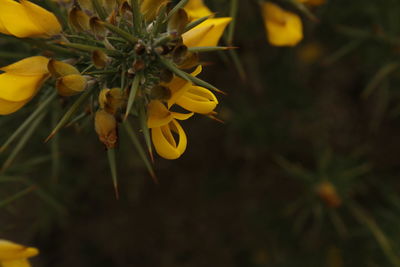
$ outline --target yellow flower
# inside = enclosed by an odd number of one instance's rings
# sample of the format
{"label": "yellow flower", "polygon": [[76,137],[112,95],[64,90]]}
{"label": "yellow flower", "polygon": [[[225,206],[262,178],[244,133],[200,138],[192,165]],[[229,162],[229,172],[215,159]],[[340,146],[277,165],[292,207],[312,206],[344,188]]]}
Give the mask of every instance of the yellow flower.
{"label": "yellow flower", "polygon": [[[157,100],[152,100],[148,106],[148,119],[147,123],[151,131],[152,140],[157,153],[162,157],[166,159],[178,159],[184,152],[187,145],[187,138],[183,129],[177,121],[178,120],[185,120],[191,117],[194,113],[185,114],[169,111],[163,103]],[[178,142],[174,139],[173,132],[178,135]]]}
{"label": "yellow flower", "polygon": [[204,3],[203,0],[189,0],[184,9],[185,9],[188,15],[190,20],[193,21],[200,18],[207,16],[209,16],[213,14]]}
{"label": "yellow flower", "polygon": [[18,110],[33,98],[43,83],[49,76],[47,65],[50,59],[40,56],[36,56],[27,58],[5,67],[0,68],[5,73],[0,74],[0,114],[3,115],[12,113]]}
{"label": "yellow flower", "polygon": [[29,267],[31,266],[27,258],[29,258],[37,255],[40,252],[36,248],[30,247],[26,247],[7,240],[0,239],[0,266],[5,267]]}
{"label": "yellow flower", "polygon": [[302,22],[299,16],[291,12],[286,11],[281,8],[275,4],[268,2],[264,2],[262,5],[262,12],[269,42],[275,46],[293,46],[297,44],[302,40],[303,36]]}
{"label": "yellow flower", "polygon": [[50,37],[57,34],[61,31],[61,26],[54,14],[42,8],[41,7],[26,0],[21,0],[18,2],[11,0],[0,0],[0,33],[12,35],[22,38],[29,37]]}
{"label": "yellow flower", "polygon": [[301,3],[315,6],[321,5],[325,3],[327,1],[325,0],[297,0]]}
{"label": "yellow flower", "polygon": [[232,19],[229,17],[225,17],[221,18],[212,18],[208,19],[202,23],[190,30],[184,33],[182,36],[184,44],[188,47],[196,47],[213,46],[217,46],[220,39],[226,27]]}
{"label": "yellow flower", "polygon": [[[171,97],[168,101],[168,109],[174,104],[178,105],[189,111],[202,114],[208,114],[212,112],[218,104],[218,100],[212,92],[205,88],[198,86],[194,86],[192,83],[175,76],[172,81],[166,85],[171,91]],[[202,68],[201,66],[198,66],[195,71],[190,75],[197,76],[201,72]]]}
{"label": "yellow flower", "polygon": [[60,95],[65,96],[70,96],[78,94],[86,89],[87,81],[85,77],[81,75],[78,69],[71,65],[67,63],[51,59],[48,64],[48,70],[53,76],[57,78],[56,83],[56,87]]}

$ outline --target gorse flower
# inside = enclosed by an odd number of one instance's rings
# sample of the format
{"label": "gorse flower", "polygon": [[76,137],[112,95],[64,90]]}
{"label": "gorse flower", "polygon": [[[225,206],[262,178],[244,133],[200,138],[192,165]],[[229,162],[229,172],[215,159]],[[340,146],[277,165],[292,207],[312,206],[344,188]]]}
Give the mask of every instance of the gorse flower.
{"label": "gorse flower", "polygon": [[47,67],[49,60],[50,59],[40,56],[27,58],[5,67],[0,68],[5,73],[0,74],[0,114],[4,115],[12,113],[21,108],[34,97],[45,80],[49,77],[49,73]]}
{"label": "gorse flower", "polygon": [[61,32],[61,26],[56,17],[51,13],[35,4],[25,0],[21,0],[18,2],[11,0],[0,0],[0,33],[12,35],[22,38],[31,37],[50,37]]}
{"label": "gorse flower", "polygon": [[285,10],[281,8],[277,5],[270,2],[263,2],[261,8],[262,6],[262,14],[264,18],[264,22],[267,34],[268,39],[271,44],[275,46],[293,46],[297,44],[302,40],[303,36],[303,29],[302,22],[299,16],[291,12]]}
{"label": "gorse flower", "polygon": [[[147,150],[151,158],[153,148],[162,157],[168,159],[177,159],[183,154],[187,146],[187,137],[179,121],[187,120],[196,113],[215,118],[218,101],[216,95],[211,91],[220,92],[217,88],[197,77],[202,69],[199,58],[201,51],[225,50],[217,45],[225,29],[232,19],[228,17],[216,18],[201,0],[179,1],[175,5],[169,0],[80,0],[63,3],[60,7],[61,12],[66,12],[68,21],[63,30],[53,14],[27,1],[0,0],[2,7],[0,11],[0,32],[18,37],[29,44],[33,44],[47,55],[54,55],[52,59],[41,56],[31,57],[1,69],[4,73],[0,74],[0,114],[8,114],[16,111],[32,99],[46,81],[39,98],[37,109],[48,110],[57,94],[69,105],[47,140],[53,136],[70,121],[77,121],[82,117],[93,116],[95,132],[108,151],[109,159],[116,158],[109,155],[119,144],[119,126],[123,125],[141,156],[147,161],[146,155],[135,133],[143,134]],[[137,128],[131,126],[132,120],[137,121]],[[183,113],[174,110],[183,108],[188,111]],[[31,116],[38,116],[39,112],[33,112]],[[30,117],[28,121],[34,121],[35,117]],[[3,2],[7,12],[3,10]],[[13,26],[11,21],[17,21]]]}
{"label": "gorse flower", "polygon": [[31,257],[35,256],[40,252],[36,248],[30,247],[26,247],[4,239],[0,239],[0,266],[5,267],[30,267],[31,265],[27,259]]}

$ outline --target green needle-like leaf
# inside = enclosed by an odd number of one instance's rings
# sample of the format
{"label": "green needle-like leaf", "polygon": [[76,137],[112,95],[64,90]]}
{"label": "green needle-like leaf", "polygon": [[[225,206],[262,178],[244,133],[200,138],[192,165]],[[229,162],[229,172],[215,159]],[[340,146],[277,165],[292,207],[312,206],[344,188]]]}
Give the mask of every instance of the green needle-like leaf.
{"label": "green needle-like leaf", "polygon": [[162,57],[159,57],[160,62],[168,69],[174,73],[179,77],[180,77],[185,80],[192,82],[195,84],[220,93],[225,94],[227,94],[226,93],[218,89],[212,85],[204,81],[185,72],[179,69],[175,64],[168,60]]}
{"label": "green needle-like leaf", "polygon": [[208,46],[206,47],[192,47],[188,48],[188,51],[193,52],[205,52],[222,51],[231,49],[235,49],[236,47],[217,46]]}
{"label": "green needle-like leaf", "polygon": [[42,112],[55,98],[57,94],[56,92],[53,92],[42,102],[40,104],[31,114],[19,127],[6,141],[0,149],[0,153],[6,150],[9,146],[20,134],[24,132],[27,128]]}
{"label": "green needle-like leaf", "polygon": [[10,154],[9,156],[1,168],[0,173],[2,173],[7,169],[8,169],[18,155],[20,151],[24,148],[27,143],[45,116],[47,112],[44,112],[40,114],[40,115],[30,126],[25,132]]}
{"label": "green needle-like leaf", "polygon": [[116,199],[120,199],[119,198],[118,181],[117,172],[115,149],[108,149],[107,152],[108,159],[113,183]]}
{"label": "green needle-like leaf", "polygon": [[34,186],[31,186],[27,188],[8,198],[1,201],[0,202],[0,208],[1,208],[19,199],[29,193],[36,189],[35,188]]}
{"label": "green needle-like leaf", "polygon": [[184,32],[186,32],[192,29],[208,19],[214,15],[209,15],[204,17],[203,17],[196,20],[186,25]]}
{"label": "green needle-like leaf", "polygon": [[181,1],[174,6],[174,7],[168,14],[164,21],[165,22],[169,21],[172,16],[180,9],[182,8],[187,4],[188,0],[181,0]]}
{"label": "green needle-like leaf", "polygon": [[103,25],[111,31],[118,35],[127,41],[133,44],[136,44],[138,40],[138,38],[130,34],[130,33],[123,30],[111,24],[106,22],[102,22]]}
{"label": "green needle-like leaf", "polygon": [[147,125],[147,118],[146,111],[146,107],[143,105],[139,110],[139,118],[142,131],[144,135],[145,140],[150,157],[153,162],[154,160],[152,150],[152,144],[150,136],[150,131]]}
{"label": "green needle-like leaf", "polygon": [[129,121],[125,121],[124,124],[123,124],[127,133],[135,147],[139,155],[142,159],[144,163],[150,174],[155,182],[157,182],[155,173],[153,169],[153,167],[142,146],[137,135],[131,125]]}
{"label": "green needle-like leaf", "polygon": [[132,109],[138,90],[140,82],[141,77],[140,73],[137,73],[135,76],[133,81],[132,84],[128,99],[127,108],[125,113],[124,120],[126,120]]}
{"label": "green needle-like leaf", "polygon": [[83,103],[84,101],[88,99],[92,92],[94,88],[94,86],[87,88],[85,92],[80,95],[80,96],[72,105],[60,120],[51,133],[45,140],[45,142],[47,142],[64,126],[68,123],[71,118],[76,112]]}

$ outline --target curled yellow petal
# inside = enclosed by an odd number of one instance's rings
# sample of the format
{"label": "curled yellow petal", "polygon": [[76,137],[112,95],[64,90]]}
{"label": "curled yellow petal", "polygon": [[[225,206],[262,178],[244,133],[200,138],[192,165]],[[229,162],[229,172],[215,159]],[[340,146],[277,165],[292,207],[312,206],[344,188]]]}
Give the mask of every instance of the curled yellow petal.
{"label": "curled yellow petal", "polygon": [[[177,159],[183,154],[186,149],[187,143],[187,138],[185,133],[183,129],[180,125],[176,120],[173,120],[168,124],[160,127],[152,128],[151,132],[152,138],[153,143],[156,151],[160,156],[166,159]],[[174,131],[178,136],[178,145],[173,135]]]}
{"label": "curled yellow petal", "polygon": [[188,31],[182,35],[183,41],[186,46],[191,47],[213,46],[217,46],[218,43],[226,27],[232,19],[229,16],[224,18],[211,18],[205,21],[199,25]]}
{"label": "curled yellow petal", "polygon": [[4,262],[24,259],[35,256],[39,253],[38,249],[32,247],[28,247],[6,240],[1,239],[0,242],[0,261],[2,265]]}
{"label": "curled yellow petal", "polygon": [[67,75],[59,78],[57,79],[56,86],[58,90],[58,93],[63,96],[71,96],[79,93],[85,90],[87,82],[85,77],[79,74],[70,74],[72,75]]}
{"label": "curled yellow petal", "polygon": [[[165,85],[170,89],[171,93],[171,97],[168,101],[168,108],[169,108],[174,104],[175,104],[177,99],[182,96],[182,94],[186,92],[192,85],[191,83],[179,77],[175,76],[171,82]],[[201,73],[202,69],[202,65],[200,65],[196,67],[196,68],[191,74],[192,76],[196,76]]]}
{"label": "curled yellow petal", "polygon": [[34,96],[41,85],[43,81],[43,75],[31,76],[24,76],[16,75],[5,73],[0,74],[0,98],[4,100],[12,101],[17,102],[25,100],[30,98]]}
{"label": "curled yellow petal", "polygon": [[202,87],[196,86],[192,86],[179,98],[178,98],[176,103],[187,110],[198,113],[203,114],[209,114],[214,110],[218,103],[218,101],[214,94],[208,90]]}
{"label": "curled yellow petal", "polygon": [[188,0],[190,1],[186,4],[185,9],[191,21],[193,21],[200,18],[211,15],[213,14],[204,3],[203,0]]}
{"label": "curled yellow petal", "polygon": [[167,108],[161,101],[157,100],[153,100],[149,103],[148,108],[148,117],[147,124],[149,128],[151,128],[160,127],[169,123],[174,119],[183,120],[185,120],[189,118],[193,115],[193,113],[185,114],[174,112],[169,111]]}
{"label": "curled yellow petal", "polygon": [[264,18],[264,22],[267,34],[268,39],[271,44],[275,46],[293,46],[297,44],[302,40],[303,36],[302,22],[299,16],[291,12],[286,11],[281,8],[277,5],[269,2],[264,2],[262,5],[262,13]]}

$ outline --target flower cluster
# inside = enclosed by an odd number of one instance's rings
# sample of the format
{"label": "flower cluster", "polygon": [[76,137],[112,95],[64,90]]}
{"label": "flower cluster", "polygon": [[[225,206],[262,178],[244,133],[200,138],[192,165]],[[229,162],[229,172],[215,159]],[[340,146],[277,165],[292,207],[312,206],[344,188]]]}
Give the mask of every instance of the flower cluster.
{"label": "flower cluster", "polygon": [[[195,113],[215,118],[218,101],[214,92],[222,92],[212,85],[196,77],[202,70],[199,57],[200,52],[223,50],[230,48],[217,45],[231,18],[216,18],[201,0],[183,0],[174,5],[168,0],[129,0],[93,1],[81,0],[61,4],[59,8],[67,15],[63,18],[57,19],[54,14],[27,0],[0,0],[0,33],[14,36],[41,49],[44,54],[27,58],[0,69],[0,114],[5,115],[15,112],[24,106],[40,92],[45,101],[39,103],[37,109],[47,110],[57,95],[67,102],[73,102],[48,138],[48,140],[70,121],[77,117],[76,113],[80,110],[98,110],[94,112],[84,112],[85,117],[94,114],[95,129],[100,139],[109,151],[118,146],[118,127],[121,123],[127,131],[132,134],[131,120],[137,119],[139,127],[135,130],[143,133],[150,156],[153,146],[160,156],[167,159],[177,159],[184,153],[187,143],[186,134],[178,121],[189,119]],[[67,21],[66,25],[62,25],[61,21]]]}

